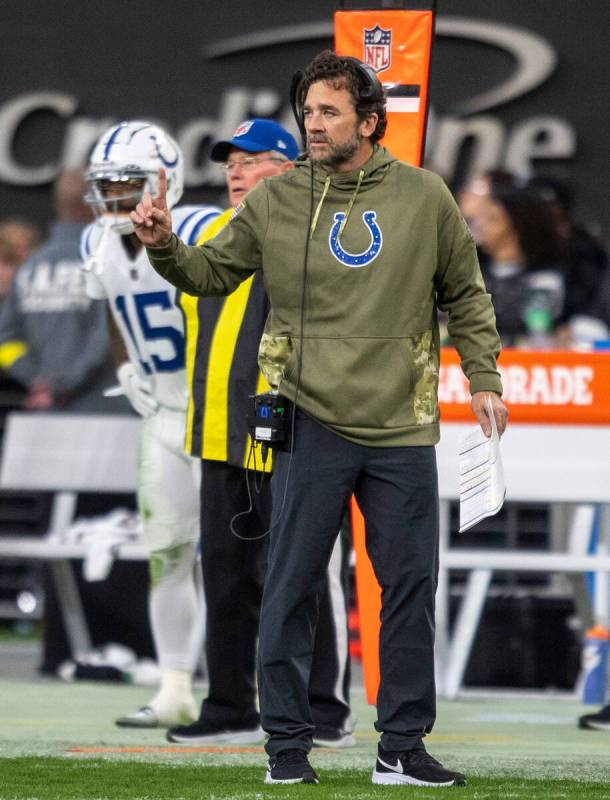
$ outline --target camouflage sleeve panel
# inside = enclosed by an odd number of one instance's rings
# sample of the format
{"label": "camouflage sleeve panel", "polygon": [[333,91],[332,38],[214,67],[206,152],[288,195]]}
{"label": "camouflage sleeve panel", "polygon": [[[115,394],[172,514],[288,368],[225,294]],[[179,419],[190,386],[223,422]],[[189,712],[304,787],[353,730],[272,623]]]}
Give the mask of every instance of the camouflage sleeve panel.
{"label": "camouflage sleeve panel", "polygon": [[261,338],[258,355],[258,361],[259,367],[269,385],[272,389],[277,391],[284,374],[284,368],[293,350],[290,337],[286,335],[280,336],[271,334],[264,332]]}
{"label": "camouflage sleeve panel", "polygon": [[439,357],[434,345],[432,329],[421,334],[408,337],[407,341],[415,369],[415,385],[413,393],[413,398],[414,405],[413,409],[416,425],[428,425],[437,422],[439,417],[437,398],[439,375]]}

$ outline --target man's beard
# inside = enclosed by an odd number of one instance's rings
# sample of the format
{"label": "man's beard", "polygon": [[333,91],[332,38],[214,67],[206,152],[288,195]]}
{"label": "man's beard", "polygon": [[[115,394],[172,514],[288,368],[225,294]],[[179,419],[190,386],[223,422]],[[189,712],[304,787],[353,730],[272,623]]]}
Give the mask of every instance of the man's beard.
{"label": "man's beard", "polygon": [[315,156],[309,153],[311,158],[326,167],[335,168],[340,166],[351,160],[359,149],[362,137],[356,131],[351,139],[341,144],[332,144],[328,143],[330,152],[325,156]]}

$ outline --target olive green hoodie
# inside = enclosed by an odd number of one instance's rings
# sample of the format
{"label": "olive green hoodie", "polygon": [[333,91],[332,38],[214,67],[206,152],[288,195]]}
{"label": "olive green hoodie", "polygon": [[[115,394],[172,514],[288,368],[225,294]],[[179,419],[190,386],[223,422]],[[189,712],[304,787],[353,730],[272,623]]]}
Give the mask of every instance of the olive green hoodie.
{"label": "olive green hoodie", "polygon": [[[298,381],[297,405],[324,425],[353,442],[373,446],[429,445],[439,441],[437,392],[439,361],[437,307],[449,313],[449,331],[461,357],[462,368],[470,381],[471,392],[486,390],[502,393],[495,361],[500,349],[491,300],[484,287],[472,239],[448,189],[436,174],[401,163],[378,145],[369,160],[357,171],[330,174],[320,166],[309,161],[299,162],[295,169],[260,182],[239,206],[233,219],[218,236],[201,247],[187,247],[174,236],[166,247],[147,249],[152,266],[168,281],[191,295],[227,295],[255,270],[262,269],[272,309],[261,345],[261,368],[284,395],[294,400]],[[301,309],[306,248],[308,253],[304,303],[303,342],[301,346]]]}

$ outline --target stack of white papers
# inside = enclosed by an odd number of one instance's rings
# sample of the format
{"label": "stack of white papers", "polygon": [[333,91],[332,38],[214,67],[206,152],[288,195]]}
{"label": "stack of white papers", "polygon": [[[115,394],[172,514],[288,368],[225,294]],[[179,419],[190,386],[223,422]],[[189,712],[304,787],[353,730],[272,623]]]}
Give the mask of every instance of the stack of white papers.
{"label": "stack of white papers", "polygon": [[460,533],[467,530],[483,519],[497,513],[502,507],[506,492],[500,450],[500,441],[491,402],[488,398],[488,407],[492,430],[491,437],[486,437],[479,425],[460,442],[459,457],[460,487]]}

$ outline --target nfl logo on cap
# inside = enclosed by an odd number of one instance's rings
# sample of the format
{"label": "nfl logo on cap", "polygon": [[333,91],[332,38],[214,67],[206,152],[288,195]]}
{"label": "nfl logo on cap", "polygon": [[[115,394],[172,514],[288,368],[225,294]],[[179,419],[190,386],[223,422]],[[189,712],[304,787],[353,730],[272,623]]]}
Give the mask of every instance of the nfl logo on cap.
{"label": "nfl logo on cap", "polygon": [[277,151],[285,155],[288,160],[294,160],[298,155],[298,147],[292,135],[276,121],[264,118],[254,118],[242,122],[237,128],[232,138],[227,140],[222,140],[215,143],[210,152],[211,160],[218,162],[226,161],[232,147],[251,153],[261,153],[267,151]]}
{"label": "nfl logo on cap", "polygon": [[234,138],[239,137],[245,135],[249,131],[253,124],[253,121],[246,121],[239,125],[234,134]]}

